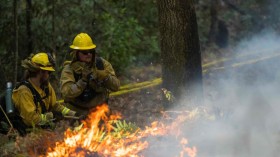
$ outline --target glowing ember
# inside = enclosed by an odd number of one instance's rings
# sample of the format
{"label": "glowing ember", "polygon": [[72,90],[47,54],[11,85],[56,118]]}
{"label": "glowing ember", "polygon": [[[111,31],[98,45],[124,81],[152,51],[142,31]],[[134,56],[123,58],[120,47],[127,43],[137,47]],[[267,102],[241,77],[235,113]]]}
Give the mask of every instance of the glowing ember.
{"label": "glowing ember", "polygon": [[[171,126],[167,127],[163,124],[158,122],[153,122],[151,127],[146,126],[145,130],[135,129],[133,131],[133,125],[129,124],[125,122],[122,123],[118,120],[122,117],[119,115],[112,115],[109,117],[105,114],[108,114],[109,110],[107,104],[102,104],[104,105],[99,106],[95,112],[91,112],[87,119],[84,121],[82,121],[82,126],[77,130],[73,131],[69,129],[65,132],[65,137],[63,142],[57,142],[55,148],[49,148],[46,156],[53,157],[62,157],[74,156],[81,157],[88,156],[121,157],[138,157],[141,152],[148,148],[149,145],[146,139],[152,136],[163,136],[174,132],[174,127],[178,127],[180,125],[173,123]],[[190,148],[185,146],[188,144],[186,138],[181,140],[182,151],[180,152],[180,156],[183,157],[185,153],[191,157],[195,157],[197,152],[196,147]],[[184,118],[180,117],[180,123]],[[180,132],[176,131],[176,135]]]}

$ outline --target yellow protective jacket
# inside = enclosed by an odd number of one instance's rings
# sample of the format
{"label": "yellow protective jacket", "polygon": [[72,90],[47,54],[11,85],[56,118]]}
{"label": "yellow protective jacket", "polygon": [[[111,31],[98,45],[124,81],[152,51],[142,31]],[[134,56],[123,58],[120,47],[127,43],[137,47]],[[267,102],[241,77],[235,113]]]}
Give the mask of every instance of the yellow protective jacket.
{"label": "yellow protective jacket", "polygon": [[[22,85],[15,89],[13,90],[12,99],[15,106],[23,120],[24,123],[28,126],[37,125],[39,122],[40,124],[42,111],[41,105],[37,105],[37,108],[34,102],[34,98],[31,91],[27,86],[23,85]],[[57,103],[56,102],[56,97],[55,92],[50,83],[48,83],[49,92],[49,96],[46,98],[41,100],[44,102],[47,111],[56,111],[61,112],[64,108],[65,107],[61,105]],[[40,94],[41,98],[45,97],[47,95],[46,94],[42,88],[35,86],[29,79],[29,81],[35,90]]]}
{"label": "yellow protective jacket", "polygon": [[[89,82],[85,82],[80,78],[75,78],[75,75],[81,75],[81,74],[86,63],[78,61],[74,61],[66,63],[65,62],[64,68],[61,74],[61,80],[60,78],[61,88],[61,92],[65,102],[67,102],[75,106],[74,108],[70,106],[66,106],[69,108],[78,111],[77,107],[81,109],[88,110],[99,105],[103,103],[108,99],[110,90],[111,91],[116,91],[118,90],[120,86],[120,82],[116,76],[114,70],[109,62],[102,58],[99,58],[102,60],[104,68],[103,72],[105,72],[106,76],[106,80],[100,84],[98,83],[99,77],[101,77],[98,73],[98,69],[94,63],[92,67],[92,72],[95,77],[95,79]],[[79,97],[83,92],[86,88],[87,86],[91,86],[89,87],[95,91],[93,93],[94,95],[89,101],[85,102],[80,100]]]}

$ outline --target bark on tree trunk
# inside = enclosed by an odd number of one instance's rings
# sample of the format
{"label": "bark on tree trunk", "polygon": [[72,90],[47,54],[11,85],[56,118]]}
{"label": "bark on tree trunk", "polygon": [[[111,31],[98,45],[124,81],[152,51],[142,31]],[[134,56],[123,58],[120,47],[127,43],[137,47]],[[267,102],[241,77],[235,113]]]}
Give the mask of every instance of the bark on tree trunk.
{"label": "bark on tree trunk", "polygon": [[[193,105],[201,104],[203,99],[202,80],[202,75],[201,58],[197,24],[194,2],[193,0],[158,0],[157,3],[158,7],[159,15],[160,40],[161,48],[163,87],[172,92],[176,100],[184,98],[186,101],[183,103],[188,106]],[[163,102],[166,107],[170,107],[172,104],[172,102],[166,100]]]}

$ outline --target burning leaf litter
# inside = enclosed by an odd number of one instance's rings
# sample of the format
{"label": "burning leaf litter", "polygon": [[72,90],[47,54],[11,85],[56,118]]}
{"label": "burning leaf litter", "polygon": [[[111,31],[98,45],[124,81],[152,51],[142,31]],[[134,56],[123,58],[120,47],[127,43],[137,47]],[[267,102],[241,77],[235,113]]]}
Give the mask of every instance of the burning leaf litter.
{"label": "burning leaf litter", "polygon": [[121,116],[119,115],[112,115],[108,116],[108,110],[109,112],[108,105],[104,104],[99,106],[96,111],[90,113],[90,114],[86,120],[82,122],[78,129],[73,130],[69,129],[64,133],[64,142],[57,142],[55,147],[48,149],[46,156],[51,157],[68,157],[75,156],[79,157],[90,156],[113,157],[144,157],[145,151],[150,146],[149,139],[152,138],[168,136],[172,136],[176,139],[181,150],[176,154],[174,156],[186,157],[186,155],[190,157],[195,157],[197,153],[197,147],[188,147],[188,142],[186,138],[182,137],[179,126],[187,119],[194,117],[182,116],[178,117],[174,122],[167,126],[160,122],[156,121],[151,124],[151,126],[146,126],[145,129],[140,129],[133,123],[120,120]]}

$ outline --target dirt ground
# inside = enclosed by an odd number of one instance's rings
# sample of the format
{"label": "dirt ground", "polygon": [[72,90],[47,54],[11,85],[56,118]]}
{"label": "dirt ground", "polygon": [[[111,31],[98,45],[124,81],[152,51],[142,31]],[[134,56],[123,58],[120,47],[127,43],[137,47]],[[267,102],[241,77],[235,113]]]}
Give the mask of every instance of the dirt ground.
{"label": "dirt ground", "polygon": [[[134,122],[140,126],[145,126],[143,125],[149,124],[157,118],[161,116],[161,111],[164,109],[161,103],[162,95],[161,87],[162,86],[158,85],[153,87],[135,91],[114,97],[110,98],[109,104],[110,108],[114,111],[119,112],[123,115],[123,119],[125,119],[129,121]],[[157,78],[161,78],[161,69],[160,65],[151,65],[145,68],[134,68],[126,74],[128,79],[132,82],[139,82],[148,81]],[[121,80],[125,80],[122,77]]]}

